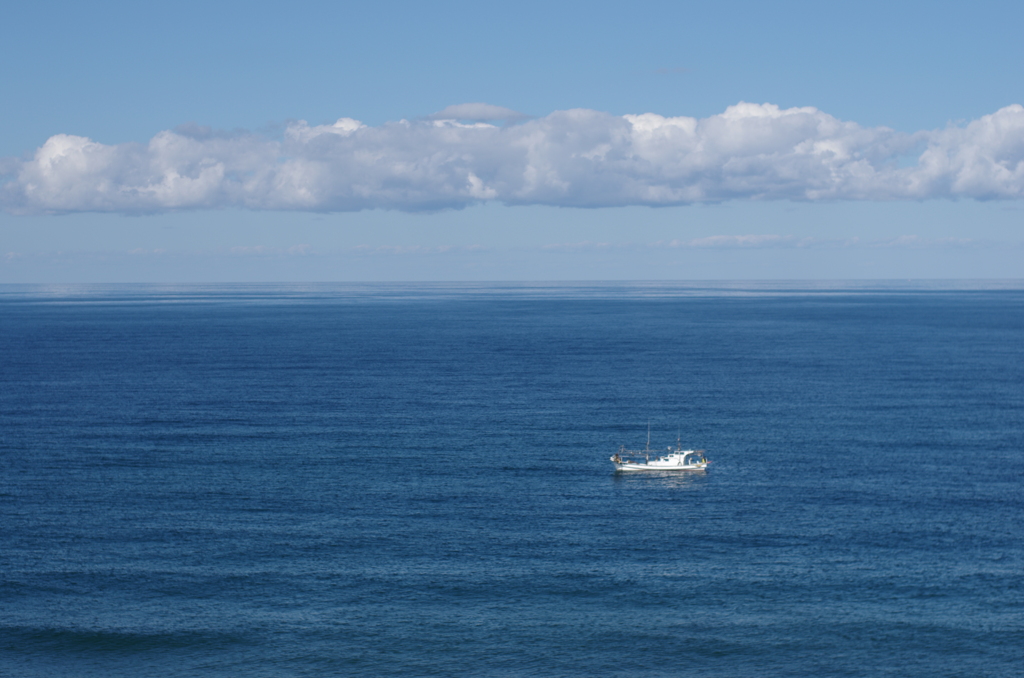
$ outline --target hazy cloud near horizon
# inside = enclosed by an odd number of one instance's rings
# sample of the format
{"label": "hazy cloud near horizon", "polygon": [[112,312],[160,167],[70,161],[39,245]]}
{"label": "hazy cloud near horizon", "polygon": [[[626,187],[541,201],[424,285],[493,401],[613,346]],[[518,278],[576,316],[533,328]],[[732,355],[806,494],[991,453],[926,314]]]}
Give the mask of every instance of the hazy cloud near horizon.
{"label": "hazy cloud near horizon", "polygon": [[[648,114],[618,116],[586,109],[564,110],[503,128],[479,121],[489,116],[513,118],[515,111],[482,104],[452,106],[426,120],[394,122],[372,127],[346,117],[331,125],[311,126],[302,121],[289,125],[281,139],[187,128],[160,132],[147,143],[105,145],[80,136],[52,135],[28,160],[0,160],[0,206],[12,213],[110,212],[143,213],[236,207],[260,210],[349,211],[378,208],[416,212],[462,207],[479,202],[584,207],[639,205],[659,206],[734,200],[914,200],[934,198],[1018,199],[1024,197],[1024,106],[1012,105],[963,125],[909,134],[842,121],[811,107],[782,109],[770,104],[741,103],[705,119]],[[448,111],[460,119],[443,119]]]}

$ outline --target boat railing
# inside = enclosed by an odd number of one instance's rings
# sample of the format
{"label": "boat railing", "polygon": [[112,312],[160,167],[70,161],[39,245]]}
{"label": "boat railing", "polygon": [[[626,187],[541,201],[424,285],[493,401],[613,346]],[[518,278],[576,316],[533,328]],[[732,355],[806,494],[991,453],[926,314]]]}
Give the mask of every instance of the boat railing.
{"label": "boat railing", "polygon": [[646,449],[634,450],[625,448],[625,446],[620,446],[618,452],[620,455],[633,456],[641,456],[653,454],[659,454],[662,453],[658,450],[652,450]]}

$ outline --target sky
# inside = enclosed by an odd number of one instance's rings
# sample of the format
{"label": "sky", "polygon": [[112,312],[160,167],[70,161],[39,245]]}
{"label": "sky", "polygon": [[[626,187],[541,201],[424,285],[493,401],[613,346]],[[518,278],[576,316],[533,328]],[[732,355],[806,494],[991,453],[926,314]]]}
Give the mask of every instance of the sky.
{"label": "sky", "polygon": [[1024,4],[1006,2],[750,2],[621,4],[596,2],[438,3],[72,3],[43,1],[8,7],[0,31],[0,283],[329,281],[334,280],[600,280],[1024,278],[1024,40]]}

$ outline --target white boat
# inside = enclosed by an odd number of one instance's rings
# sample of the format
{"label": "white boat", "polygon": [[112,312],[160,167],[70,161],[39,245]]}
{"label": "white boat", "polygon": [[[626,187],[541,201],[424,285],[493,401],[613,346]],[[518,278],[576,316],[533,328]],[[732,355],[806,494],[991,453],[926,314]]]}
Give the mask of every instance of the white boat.
{"label": "white boat", "polygon": [[647,446],[644,450],[630,450],[622,446],[610,459],[615,466],[617,471],[704,471],[709,463],[704,454],[704,450],[683,450],[681,444],[681,436],[674,448],[670,445],[665,452],[650,449],[650,430],[649,428]]}

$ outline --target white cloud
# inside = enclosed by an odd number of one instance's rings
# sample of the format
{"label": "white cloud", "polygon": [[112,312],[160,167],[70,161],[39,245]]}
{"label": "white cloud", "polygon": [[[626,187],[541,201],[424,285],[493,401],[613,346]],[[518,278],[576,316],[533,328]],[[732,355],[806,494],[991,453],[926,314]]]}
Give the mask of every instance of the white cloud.
{"label": "white cloud", "polygon": [[781,109],[774,105],[741,103],[706,119],[649,114],[617,116],[586,109],[561,111],[519,124],[499,128],[481,121],[510,110],[478,103],[450,107],[426,120],[393,122],[373,127],[345,117],[330,125],[292,124],[278,140],[252,134],[212,134],[204,130],[180,128],[159,133],[146,144],[105,145],[80,136],[59,134],[49,138],[30,160],[3,160],[0,167],[6,178],[0,190],[0,202],[7,211],[24,213],[89,211],[135,213],[230,207],[279,210],[350,211],[377,208],[418,211],[458,208],[484,201],[582,207],[637,205],[657,206],[742,199],[771,200],[888,200],[941,198],[1018,199],[1024,197],[1024,107],[1015,104],[962,126],[908,134],[841,121],[812,107]]}

